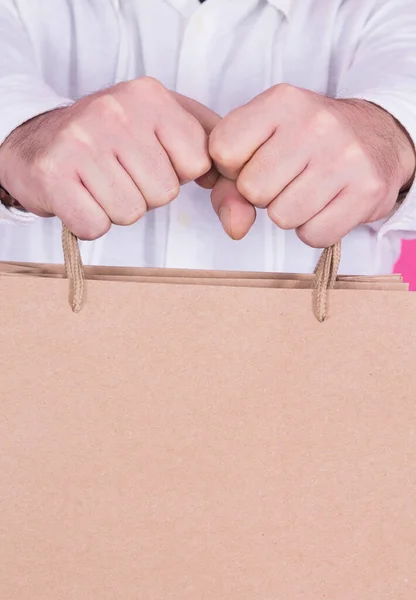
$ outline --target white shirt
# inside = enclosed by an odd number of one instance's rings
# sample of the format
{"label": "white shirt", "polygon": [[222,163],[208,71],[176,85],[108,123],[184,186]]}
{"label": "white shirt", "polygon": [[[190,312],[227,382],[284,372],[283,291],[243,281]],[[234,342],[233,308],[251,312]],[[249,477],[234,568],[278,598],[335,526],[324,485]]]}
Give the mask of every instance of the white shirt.
{"label": "white shirt", "polygon": [[[285,82],[336,97],[351,97],[371,100],[391,112],[416,140],[416,0],[208,0],[202,5],[196,0],[0,0],[0,144],[15,127],[36,115],[123,80],[149,75],[159,79],[165,86],[196,99],[223,115],[276,83]],[[260,211],[255,226],[244,240],[235,243],[226,237],[210,204],[209,193],[190,183],[169,207],[153,211],[131,228],[116,227],[95,243],[83,243],[82,254],[86,263],[116,265],[301,272],[311,272],[320,253],[302,244],[293,232],[282,232]],[[416,186],[401,207],[387,221],[358,228],[345,238],[341,272],[367,274],[390,272],[400,252],[400,238],[416,235]],[[33,218],[31,223],[16,222],[17,216],[3,208],[0,226],[0,260],[62,262],[59,221]]]}

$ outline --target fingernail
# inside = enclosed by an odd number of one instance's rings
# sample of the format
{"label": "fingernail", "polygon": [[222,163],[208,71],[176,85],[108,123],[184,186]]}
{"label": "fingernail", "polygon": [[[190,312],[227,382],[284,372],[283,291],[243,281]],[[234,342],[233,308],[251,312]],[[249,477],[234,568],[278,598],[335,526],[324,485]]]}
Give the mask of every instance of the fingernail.
{"label": "fingernail", "polygon": [[232,237],[231,226],[231,210],[228,208],[222,207],[219,211],[219,218],[224,229],[227,234],[231,237]]}
{"label": "fingernail", "polygon": [[210,185],[210,186],[214,187],[219,178],[219,174],[215,167],[212,167],[208,173],[207,172],[206,177]]}

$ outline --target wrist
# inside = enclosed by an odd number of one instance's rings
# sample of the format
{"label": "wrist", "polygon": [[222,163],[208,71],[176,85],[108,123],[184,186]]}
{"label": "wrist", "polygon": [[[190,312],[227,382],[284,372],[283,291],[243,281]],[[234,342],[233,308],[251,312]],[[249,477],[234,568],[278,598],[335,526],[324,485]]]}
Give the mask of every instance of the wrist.
{"label": "wrist", "polygon": [[[367,105],[369,112],[374,114],[378,119],[378,127],[369,113],[369,119],[373,122],[373,126],[377,128],[379,138],[384,137],[386,143],[384,150],[386,154],[391,156],[395,155],[396,163],[395,174],[396,174],[400,192],[408,191],[413,183],[415,177],[416,165],[416,152],[414,144],[408,132],[395,117],[381,106],[365,100],[357,100],[360,102]],[[383,146],[381,146],[379,151],[383,152]]]}

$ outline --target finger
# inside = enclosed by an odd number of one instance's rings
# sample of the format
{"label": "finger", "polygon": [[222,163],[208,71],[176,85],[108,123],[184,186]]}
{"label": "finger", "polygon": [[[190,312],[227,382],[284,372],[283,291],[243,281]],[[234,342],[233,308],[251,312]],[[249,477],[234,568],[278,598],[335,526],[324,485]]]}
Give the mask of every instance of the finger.
{"label": "finger", "polygon": [[240,240],[245,236],[254,224],[256,217],[256,212],[254,208],[238,191],[234,182],[221,176],[212,191],[211,198],[214,210],[219,217],[226,233],[234,240]]}
{"label": "finger", "polygon": [[[217,113],[195,100],[172,91],[172,93],[182,107],[196,118],[203,128],[208,136],[221,120],[221,118]],[[219,174],[214,165],[207,173],[195,181],[199,186],[205,189],[212,189],[218,180]]]}
{"label": "finger", "polygon": [[[203,128],[208,136],[221,120],[221,117],[216,113],[207,107],[195,100],[175,92],[172,93],[180,105],[197,119]],[[215,166],[212,166],[208,173],[196,179],[196,183],[201,187],[205,189],[212,189],[218,180],[219,174]]]}
{"label": "finger", "polygon": [[196,180],[196,183],[201,187],[205,189],[213,189],[219,178],[219,174],[217,170],[214,166],[212,166],[209,172]]}
{"label": "finger", "polygon": [[209,108],[195,100],[185,96],[176,92],[171,92],[180,105],[195,118],[196,118],[203,128],[208,136],[221,120],[221,117],[215,112]]}
{"label": "finger", "polygon": [[85,240],[93,240],[98,238],[107,233],[111,226],[111,222],[108,216],[83,185],[81,181],[76,179],[66,181],[64,186],[61,186],[59,190],[51,190],[49,204],[54,214],[79,238]]}
{"label": "finger", "polygon": [[24,206],[26,210],[35,215],[44,218],[50,218],[55,216],[51,208],[47,207],[46,202],[48,201],[45,197],[44,193],[37,194],[38,198],[35,200],[36,195],[32,193],[28,201],[23,197],[22,197],[20,206]]}
{"label": "finger", "polygon": [[296,230],[298,237],[305,243],[310,246],[317,248],[324,248],[332,245],[338,242],[357,226],[366,222],[368,215],[368,210],[359,193],[355,193],[349,188],[345,188],[320,212],[311,219]]}
{"label": "finger", "polygon": [[147,209],[145,200],[141,192],[115,156],[111,155],[101,159],[84,161],[78,170],[78,174],[83,184],[90,194],[106,213],[113,224],[120,225],[130,225],[140,219],[145,213]]}
{"label": "finger", "polygon": [[299,145],[298,137],[286,131],[279,130],[263,145],[256,152],[249,162],[243,168],[237,180],[237,186],[241,194],[255,206],[261,208],[265,208],[297,177],[306,169],[311,155],[308,145]]}
{"label": "finger", "polygon": [[272,221],[282,229],[294,229],[301,226],[323,210],[341,191],[345,185],[346,178],[336,171],[325,170],[320,166],[319,168],[309,164],[304,171],[293,180],[268,206],[268,214]]}
{"label": "finger", "polygon": [[22,208],[35,215],[44,218],[49,218],[54,216],[53,211],[48,201],[48,198],[43,189],[37,190],[38,186],[31,185],[26,181],[22,178],[14,178],[9,187],[10,193],[0,187],[0,203],[9,207]]}
{"label": "finger", "polygon": [[120,149],[117,156],[120,163],[125,170],[130,176],[135,185],[140,191],[149,210],[163,206],[169,203],[179,195],[180,189],[180,183],[177,175],[167,153],[158,140],[155,135],[148,139],[145,145],[143,139],[141,143],[132,144],[125,142],[119,144]]}
{"label": "finger", "polygon": [[173,166],[181,184],[195,180],[209,172],[213,163],[208,152],[208,136],[196,118],[186,111],[177,103],[175,103],[175,109],[170,116],[158,124],[155,131],[157,138],[165,150]]}
{"label": "finger", "polygon": [[271,116],[265,109],[263,95],[260,95],[247,104],[234,110],[217,125],[210,136],[209,145],[210,154],[220,173],[229,179],[236,180],[243,167],[263,144],[272,137],[278,127],[277,110]]}

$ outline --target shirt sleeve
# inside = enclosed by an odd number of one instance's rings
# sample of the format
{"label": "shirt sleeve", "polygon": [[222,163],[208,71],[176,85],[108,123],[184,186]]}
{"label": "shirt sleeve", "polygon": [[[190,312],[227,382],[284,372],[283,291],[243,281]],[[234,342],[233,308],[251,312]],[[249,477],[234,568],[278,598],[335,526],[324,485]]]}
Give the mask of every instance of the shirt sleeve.
{"label": "shirt sleeve", "polygon": [[[1,0],[0,5],[0,145],[15,128],[32,118],[48,111],[72,104],[71,99],[62,97],[43,81],[40,69],[34,57],[34,50],[23,24],[20,19],[15,0]],[[23,217],[22,212],[16,209],[9,209],[2,206],[0,210],[0,219],[8,218],[12,220],[27,221],[28,215]]]}
{"label": "shirt sleeve", "polygon": [[[374,5],[362,31],[353,61],[339,82],[337,97],[363,99],[377,104],[396,118],[407,131],[414,144],[416,142],[416,0],[374,0]],[[416,182],[407,195],[390,217],[375,224],[380,237],[391,231],[398,231],[405,237],[416,237]]]}

